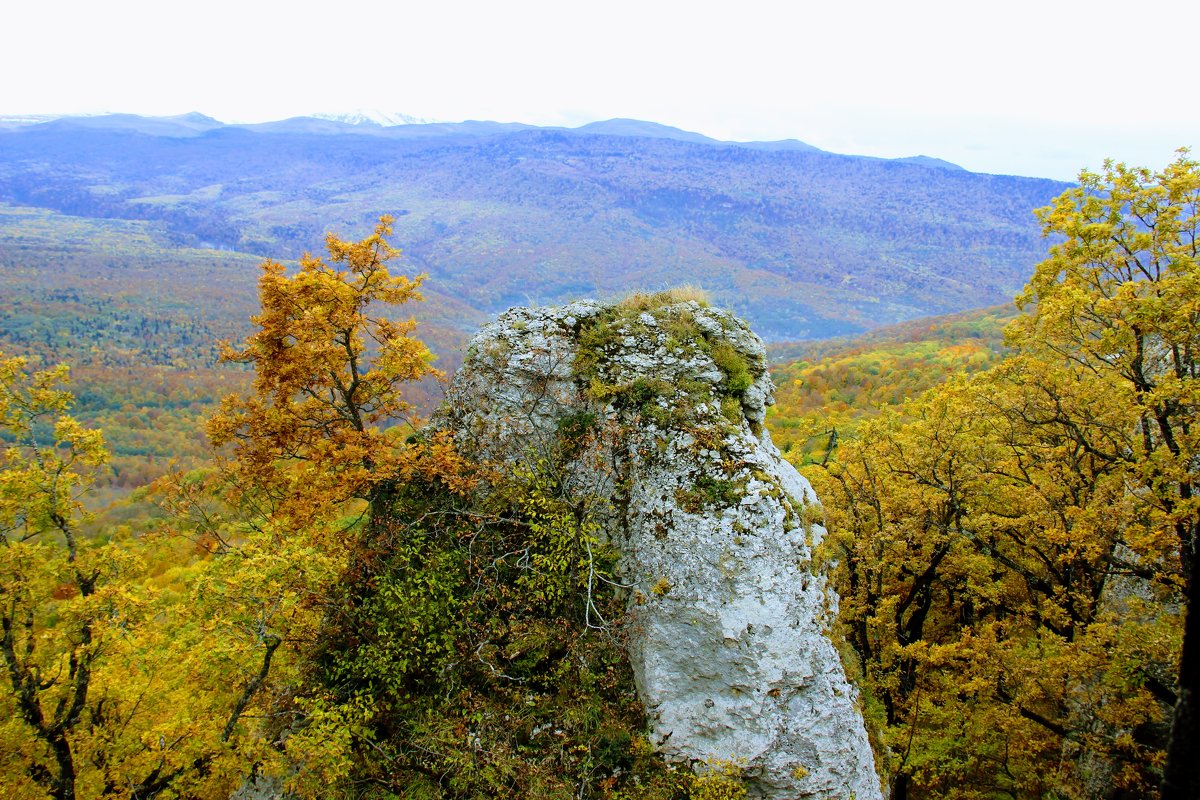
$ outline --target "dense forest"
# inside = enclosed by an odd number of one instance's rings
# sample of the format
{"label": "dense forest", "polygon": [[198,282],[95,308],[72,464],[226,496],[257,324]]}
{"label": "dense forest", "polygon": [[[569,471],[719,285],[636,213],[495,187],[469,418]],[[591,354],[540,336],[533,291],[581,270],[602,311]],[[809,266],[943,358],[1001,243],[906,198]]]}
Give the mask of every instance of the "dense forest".
{"label": "dense forest", "polygon": [[[590,609],[618,621],[624,599],[615,589],[593,592],[592,572],[611,572],[615,559],[556,483],[553,463],[511,470],[470,460],[419,422],[437,375],[424,332],[461,346],[460,307],[397,272],[389,217],[361,242],[328,236],[325,256],[261,265],[257,308],[243,308],[227,284],[245,280],[243,255],[196,246],[173,265],[133,254],[132,237],[162,235],[153,225],[8,209],[4,218],[31,241],[5,255],[4,354],[0,366],[0,665],[0,781],[11,798],[224,797],[248,787],[306,797],[734,798],[746,795],[735,763],[696,772],[657,757],[622,649],[620,628],[588,624]],[[1011,311],[1003,308],[912,324],[866,339],[780,348],[778,405],[768,421],[778,443],[818,488],[828,529],[822,555],[841,600],[835,636],[859,688],[881,775],[894,798],[1196,797],[1197,566],[1200,348],[1200,166],[1184,154],[1160,173],[1109,164],[1037,212],[1051,245]],[[78,223],[79,254],[61,264],[87,291],[60,288],[35,266],[37,224]],[[172,276],[174,304],[155,301],[156,271]],[[433,299],[420,327],[402,316],[425,292]]]}
{"label": "dense forest", "polygon": [[857,337],[783,344],[772,347],[777,363],[771,370],[777,387],[776,405],[767,412],[774,442],[798,464],[822,459],[839,437],[851,434],[858,423],[886,407],[898,405],[957,375],[973,373],[996,365],[1004,353],[1004,325],[1018,314],[1015,306],[1005,306],[889,326]]}

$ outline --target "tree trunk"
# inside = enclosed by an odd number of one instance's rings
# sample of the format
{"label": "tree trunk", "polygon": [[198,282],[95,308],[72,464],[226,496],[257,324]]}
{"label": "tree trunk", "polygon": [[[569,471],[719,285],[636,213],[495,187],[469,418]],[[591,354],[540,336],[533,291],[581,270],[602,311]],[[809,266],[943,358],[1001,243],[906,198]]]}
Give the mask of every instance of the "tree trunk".
{"label": "tree trunk", "polygon": [[1177,697],[1161,792],[1161,800],[1195,800],[1200,797],[1200,722],[1200,709],[1196,708],[1200,687],[1200,603],[1197,598],[1200,573],[1200,564],[1197,557],[1200,551],[1194,536],[1184,560],[1190,568],[1185,598],[1185,621],[1177,691]]}
{"label": "tree trunk", "polygon": [[54,779],[51,789],[51,796],[56,800],[75,800],[76,779],[71,748],[64,732],[58,731],[50,738],[49,743],[58,767],[58,774]]}

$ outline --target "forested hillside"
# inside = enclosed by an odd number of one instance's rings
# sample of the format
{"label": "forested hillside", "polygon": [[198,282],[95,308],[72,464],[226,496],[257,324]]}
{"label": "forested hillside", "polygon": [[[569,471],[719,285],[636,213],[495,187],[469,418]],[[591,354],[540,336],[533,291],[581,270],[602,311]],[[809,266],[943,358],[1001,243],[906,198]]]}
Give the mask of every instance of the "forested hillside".
{"label": "forested hillside", "polygon": [[795,143],[729,144],[632,121],[565,130],[477,123],[364,129],[320,119],[259,126],[223,126],[213,120],[100,117],[23,126],[0,134],[0,201],[79,217],[147,221],[161,233],[163,244],[265,255],[316,249],[326,231],[363,229],[382,211],[393,215],[412,270],[428,273],[437,291],[485,314],[515,305],[566,300],[690,282],[747,318],[766,339],[795,339],[848,333],[895,321],[1000,303],[1019,289],[1042,248],[1030,209],[1044,204],[1065,185],[1053,181],[976,174],[917,159],[891,161],[826,153]]}
{"label": "forested hillside", "polygon": [[994,366],[1004,354],[1004,325],[1018,314],[1016,307],[1011,305],[887,326],[855,337],[778,345],[770,349],[776,363],[771,370],[776,386],[776,405],[768,410],[768,420],[775,443],[797,463],[823,459],[840,437],[851,436],[859,423],[884,409],[914,398],[957,375],[970,374]]}
{"label": "forested hillside", "polygon": [[[123,492],[160,473],[169,460],[199,465],[204,446],[196,424],[228,386],[244,383],[245,375],[216,364],[220,341],[237,341],[249,333],[260,257],[318,249],[325,233],[364,230],[381,212],[392,211],[408,274],[427,273],[426,301],[414,311],[442,370],[453,371],[467,337],[490,315],[508,307],[692,282],[744,316],[767,339],[828,336],[907,318],[1002,301],[1020,287],[1041,246],[1030,210],[1062,187],[1054,182],[973,174],[941,166],[834,155],[794,142],[734,145],[648,123],[622,119],[571,131],[489,123],[365,127],[309,118],[240,128],[194,114],[170,119],[115,115],[16,126],[0,133],[0,288],[0,347],[74,369],[79,418],[109,430],[113,472],[102,481]],[[439,390],[428,382],[413,398],[425,410]]]}

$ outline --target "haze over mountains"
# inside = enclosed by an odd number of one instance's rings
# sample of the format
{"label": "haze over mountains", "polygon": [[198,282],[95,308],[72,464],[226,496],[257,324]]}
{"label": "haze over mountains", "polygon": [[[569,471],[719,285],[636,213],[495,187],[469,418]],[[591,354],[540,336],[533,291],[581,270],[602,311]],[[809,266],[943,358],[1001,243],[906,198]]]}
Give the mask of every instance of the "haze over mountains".
{"label": "haze over mountains", "polygon": [[[1067,185],[1051,180],[975,174],[929,156],[890,160],[827,153],[798,141],[735,144],[644,121],[611,120],[568,129],[488,122],[381,125],[368,118],[352,121],[306,117],[249,125],[228,125],[200,114],[155,118],[118,114],[37,121],[0,120],[0,203],[89,219],[141,221],[159,249],[186,247],[284,258],[319,249],[326,230],[357,239],[383,212],[397,217],[395,240],[405,251],[407,271],[430,273],[428,286],[464,329],[512,305],[545,302],[686,283],[699,284],[743,316],[767,339],[785,340],[846,334],[908,319],[1005,302],[1021,287],[1046,248],[1030,210],[1046,204]],[[0,241],[0,259],[14,264],[12,226]],[[88,243],[63,240],[61,247],[76,250]],[[55,248],[43,229],[38,246]]]}

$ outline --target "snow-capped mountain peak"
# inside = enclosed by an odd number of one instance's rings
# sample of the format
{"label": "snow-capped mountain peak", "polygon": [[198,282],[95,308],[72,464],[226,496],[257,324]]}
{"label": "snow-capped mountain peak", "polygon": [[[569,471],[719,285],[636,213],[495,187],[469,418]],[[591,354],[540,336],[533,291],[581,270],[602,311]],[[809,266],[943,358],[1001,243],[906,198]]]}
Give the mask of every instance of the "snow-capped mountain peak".
{"label": "snow-capped mountain peak", "polygon": [[417,117],[397,112],[387,112],[371,109],[360,109],[347,113],[317,113],[310,115],[315,118],[339,122],[354,125],[375,125],[385,127],[410,124],[423,124],[433,122],[432,120]]}

